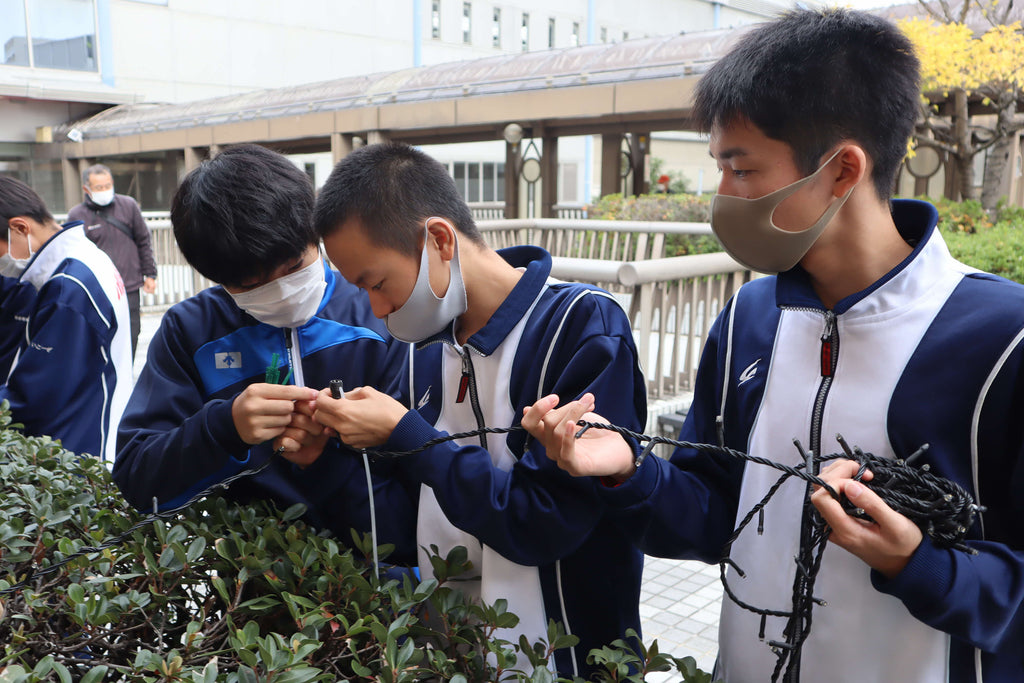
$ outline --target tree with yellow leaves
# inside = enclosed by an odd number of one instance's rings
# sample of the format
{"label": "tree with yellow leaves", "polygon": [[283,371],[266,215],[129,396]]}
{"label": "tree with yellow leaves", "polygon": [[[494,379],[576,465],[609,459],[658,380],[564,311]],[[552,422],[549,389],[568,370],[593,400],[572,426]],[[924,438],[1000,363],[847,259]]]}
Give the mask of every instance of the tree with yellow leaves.
{"label": "tree with yellow leaves", "polygon": [[[901,28],[914,43],[921,61],[924,97],[923,115],[917,138],[917,145],[931,146],[946,152],[953,158],[958,173],[961,198],[977,198],[972,161],[976,155],[991,147],[982,185],[982,203],[988,209],[994,208],[1002,193],[1002,181],[1015,132],[1024,127],[1024,120],[1017,115],[1018,104],[1024,101],[1024,39],[1020,21],[1005,23],[1010,17],[1012,3],[1002,6],[994,3],[974,6],[991,25],[982,32],[968,26],[967,2],[956,13],[946,4],[930,4],[930,18],[910,18],[899,21]],[[979,119],[979,114],[989,114],[985,119]]]}

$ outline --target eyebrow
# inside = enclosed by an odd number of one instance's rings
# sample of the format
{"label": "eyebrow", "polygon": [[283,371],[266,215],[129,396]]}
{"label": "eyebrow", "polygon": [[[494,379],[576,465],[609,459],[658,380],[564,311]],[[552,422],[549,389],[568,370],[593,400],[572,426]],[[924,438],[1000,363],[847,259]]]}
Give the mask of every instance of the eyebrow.
{"label": "eyebrow", "polygon": [[713,159],[726,160],[735,157],[748,155],[748,151],[741,147],[732,147],[721,151],[716,157],[709,149],[708,153]]}

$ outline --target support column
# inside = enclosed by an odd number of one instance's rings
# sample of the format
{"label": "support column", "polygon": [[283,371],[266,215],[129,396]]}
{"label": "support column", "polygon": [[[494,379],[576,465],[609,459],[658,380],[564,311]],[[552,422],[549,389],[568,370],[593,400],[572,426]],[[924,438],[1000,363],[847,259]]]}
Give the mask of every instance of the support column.
{"label": "support column", "polygon": [[331,144],[332,162],[335,165],[350,154],[354,148],[352,135],[335,132],[330,137]]}
{"label": "support column", "polygon": [[632,133],[631,138],[631,147],[632,177],[633,183],[632,194],[638,196],[649,192],[648,163],[650,148],[650,133]]}
{"label": "support column", "polygon": [[64,211],[67,212],[81,201],[80,198],[83,194],[82,189],[81,177],[76,159],[69,159],[65,157],[61,161],[64,198]]}
{"label": "support column", "polygon": [[506,143],[504,189],[505,202],[504,215],[505,219],[519,218],[520,190],[521,185],[520,170],[520,151],[521,143],[512,144]]}
{"label": "support column", "polygon": [[376,144],[385,142],[389,139],[387,135],[384,131],[377,130],[367,131],[366,144]]}
{"label": "support column", "polygon": [[620,171],[622,136],[618,134],[606,134],[601,136],[602,147],[601,156],[601,197],[622,192],[622,180]]}
{"label": "support column", "polygon": [[552,218],[556,217],[555,205],[557,204],[559,180],[558,175],[558,137],[545,135],[542,139],[542,154],[541,163],[542,167],[541,178],[541,218]]}
{"label": "support column", "polygon": [[184,170],[186,175],[196,168],[202,163],[204,156],[204,148],[192,147],[183,147],[184,159]]}

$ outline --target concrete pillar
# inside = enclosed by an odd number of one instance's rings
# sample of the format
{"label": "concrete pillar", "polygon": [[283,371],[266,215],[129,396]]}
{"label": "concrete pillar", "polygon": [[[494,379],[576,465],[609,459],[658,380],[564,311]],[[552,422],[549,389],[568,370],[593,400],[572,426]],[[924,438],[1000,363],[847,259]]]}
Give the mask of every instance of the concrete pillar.
{"label": "concrete pillar", "polygon": [[521,183],[519,167],[521,143],[512,144],[506,143],[506,148],[504,190],[505,201],[504,218],[508,219],[519,218],[520,192]]}
{"label": "concrete pillar", "polygon": [[649,193],[649,171],[650,133],[632,133],[631,138],[631,174],[633,183],[632,194],[639,195]]}
{"label": "concrete pillar", "polygon": [[601,197],[622,192],[621,163],[621,154],[622,136],[618,134],[606,134],[601,136],[602,147],[601,154]]}
{"label": "concrete pillar", "polygon": [[82,188],[81,177],[76,159],[62,158],[61,162],[62,170],[62,176],[64,195],[64,212],[68,211],[80,202],[83,194]]}
{"label": "concrete pillar", "polygon": [[558,137],[546,135],[542,138],[542,154],[541,163],[542,167],[541,178],[541,218],[556,218],[556,211],[555,206],[558,200],[559,173],[558,158]]}
{"label": "concrete pillar", "polygon": [[354,147],[352,134],[335,133],[331,134],[330,139],[331,143],[332,163],[336,165],[340,161],[353,151]]}
{"label": "concrete pillar", "polygon": [[186,175],[199,166],[202,162],[205,155],[205,148],[193,147],[186,147],[183,149],[184,157],[184,171]]}
{"label": "concrete pillar", "polygon": [[366,140],[367,145],[382,143],[385,142],[389,139],[384,131],[377,130],[367,131]]}

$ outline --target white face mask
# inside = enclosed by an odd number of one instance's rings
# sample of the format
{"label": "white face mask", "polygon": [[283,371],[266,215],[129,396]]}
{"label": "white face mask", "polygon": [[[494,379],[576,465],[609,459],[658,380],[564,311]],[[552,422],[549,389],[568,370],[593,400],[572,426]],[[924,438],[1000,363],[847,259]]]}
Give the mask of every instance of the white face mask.
{"label": "white face mask", "polygon": [[814,224],[801,231],[789,231],[778,228],[773,221],[773,214],[780,204],[801,187],[815,179],[830,162],[838,156],[840,149],[811,175],[754,200],[718,194],[713,197],[711,207],[711,227],[724,248],[736,261],[753,270],[766,273],[779,273],[789,270],[799,263],[852,193],[853,187],[842,197],[834,200]]}
{"label": "white face mask", "polygon": [[0,275],[8,277],[17,278],[21,276],[28,264],[30,258],[22,259],[16,259],[10,255],[10,253],[0,255]]}
{"label": "white face mask", "polygon": [[397,310],[386,317],[386,325],[392,336],[402,341],[413,343],[421,341],[439,332],[467,310],[467,297],[461,274],[457,234],[455,238],[454,256],[451,262],[451,275],[449,284],[444,296],[439,298],[434,293],[429,284],[429,261],[426,242],[430,237],[427,227],[432,216],[425,223],[425,239],[417,279],[407,301]]}
{"label": "white face mask", "polygon": [[102,191],[90,191],[90,197],[93,203],[100,206],[107,206],[113,201],[115,192],[112,187],[111,189]]}
{"label": "white face mask", "polygon": [[278,328],[291,328],[300,327],[306,323],[314,316],[320,305],[326,285],[323,262],[318,258],[309,265],[293,273],[283,276],[249,291],[237,294],[229,293],[236,304],[247,313],[261,322]]}

